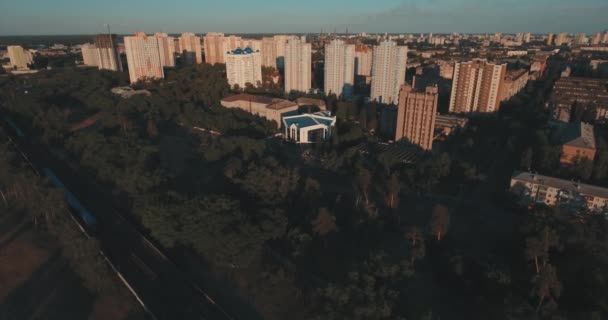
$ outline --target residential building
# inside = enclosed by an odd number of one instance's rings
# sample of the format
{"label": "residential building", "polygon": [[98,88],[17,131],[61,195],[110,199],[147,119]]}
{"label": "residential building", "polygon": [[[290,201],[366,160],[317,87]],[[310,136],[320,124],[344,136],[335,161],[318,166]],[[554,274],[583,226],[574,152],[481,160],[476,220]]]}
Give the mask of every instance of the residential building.
{"label": "residential building", "polygon": [[526,87],[529,79],[529,72],[525,69],[519,69],[515,70],[508,70],[505,76],[504,81],[501,87],[501,102],[506,101],[517,94]]}
{"label": "residential building", "polygon": [[562,146],[562,151],[560,159],[560,163],[567,165],[573,164],[578,160],[583,159],[594,160],[596,153],[596,145],[593,125],[582,122],[570,124],[561,124],[561,127],[557,129],[557,136],[558,140]]}
{"label": "residential building", "polygon": [[577,34],[576,34],[573,40],[573,43],[576,45],[581,45],[586,44],[588,39],[584,33],[579,33]]}
{"label": "residential building", "polygon": [[313,114],[306,114],[284,117],[283,120],[284,133],[285,139],[299,143],[312,143],[321,142],[327,140],[332,136],[336,121],[336,116],[331,117],[327,111]]}
{"label": "residential building", "polygon": [[33,63],[33,57],[30,51],[20,46],[7,46],[7,50],[10,62],[11,67],[18,69],[28,69],[29,65]]}
{"label": "residential building", "polygon": [[574,105],[577,104],[584,107],[593,107],[596,111],[596,119],[604,119],[608,118],[607,112],[608,110],[608,79],[571,77],[561,78],[555,82],[550,101],[553,112],[553,117],[558,120],[565,122],[570,122],[570,116]]}
{"label": "residential building", "polygon": [[402,85],[398,101],[397,118],[395,141],[398,141],[404,138],[408,139],[411,143],[418,145],[425,150],[431,150],[434,136],[434,129],[437,110],[438,96],[438,90],[436,86],[428,86],[424,92],[417,92],[409,85]]}
{"label": "residential building", "polygon": [[202,59],[201,38],[190,32],[182,33],[183,34],[179,37],[180,53],[182,58],[182,62],[187,65],[198,64],[202,64]]}
{"label": "residential building", "polygon": [[128,65],[130,81],[132,84],[140,81],[144,81],[150,79],[157,79],[164,78],[164,72],[161,57],[161,51],[159,45],[159,39],[153,36],[147,36],[144,32],[139,32],[132,36],[128,36],[124,37],[124,41]]}
{"label": "residential building", "polygon": [[441,78],[448,79],[452,79],[454,74],[454,63],[452,62],[441,62],[443,63],[439,63],[439,75]]}
{"label": "residential building", "polygon": [[324,85],[324,92],[328,94],[332,93],[339,97],[342,96],[347,98],[352,95],[354,84],[355,45],[346,44],[341,40],[332,40],[329,44],[325,45]]}
{"label": "residential building", "polygon": [[282,99],[278,99],[267,97],[248,94],[238,94],[224,98],[220,101],[221,105],[227,108],[237,108],[258,116],[263,117],[270,121],[274,121],[277,125],[277,127],[281,127],[283,117],[297,114],[298,108],[297,104],[288,100]]}
{"label": "residential building", "polygon": [[485,60],[476,59],[472,61],[455,64],[451,95],[449,108],[450,112],[460,113],[467,112],[494,112],[498,110],[500,102],[501,87],[503,82],[506,71],[506,64],[498,64],[490,63]]}
{"label": "residential building", "polygon": [[277,50],[274,39],[273,37],[262,37],[262,47],[261,51],[262,57],[262,66],[272,67],[278,70],[277,63]]}
{"label": "residential building", "polygon": [[373,56],[372,48],[366,45],[357,45],[355,49],[355,74],[359,76],[364,76],[368,77],[371,76]]}
{"label": "residential building", "polygon": [[285,68],[287,51],[286,50],[289,40],[293,40],[300,39],[296,36],[290,35],[274,35],[273,37],[275,44],[276,59],[277,63],[277,68],[282,70]]}
{"label": "residential building", "polygon": [[569,42],[568,35],[568,34],[563,32],[563,33],[558,34],[556,38],[555,39],[555,46],[561,46],[566,44]]}
{"label": "residential building", "polygon": [[307,43],[305,37],[300,38],[302,39],[290,39],[285,47],[285,80],[285,91],[289,93],[293,90],[304,92],[308,92],[311,88],[311,44]]}
{"label": "residential building", "polygon": [[123,67],[118,50],[117,36],[113,34],[98,34],[95,39],[95,45],[98,51],[98,59],[99,63],[98,66],[99,70],[123,71]]}
{"label": "residential building", "polygon": [[590,41],[590,44],[593,45],[597,45],[601,44],[602,40],[602,33],[600,32],[596,32],[592,37]]}
{"label": "residential building", "polygon": [[372,78],[370,99],[387,104],[397,104],[399,96],[400,87],[405,83],[405,76],[407,64],[407,54],[408,50],[407,46],[399,46],[393,41],[387,40],[382,42],[373,49]]}
{"label": "residential building", "polygon": [[547,40],[546,45],[551,46],[549,45],[553,45],[554,37],[554,35],[553,34],[549,34],[547,38]]}
{"label": "residential building", "polygon": [[87,66],[91,66],[98,67],[99,63],[99,55],[97,47],[93,44],[87,43],[81,46],[81,52],[83,60],[83,64]]}
{"label": "residential building", "polygon": [[465,127],[468,123],[468,119],[464,117],[460,117],[451,115],[443,115],[437,114],[435,118],[435,137],[440,135],[444,136],[448,136],[457,131]]}
{"label": "residential building", "polygon": [[153,34],[158,40],[161,57],[161,62],[163,67],[175,67],[175,44],[174,46],[175,41],[174,37],[169,37],[167,33],[157,33]]}
{"label": "residential building", "polygon": [[208,32],[204,37],[205,62],[209,64],[225,63],[225,59],[224,38],[224,33],[212,32]]}
{"label": "residential building", "polygon": [[515,172],[510,181],[510,191],[521,197],[524,202],[532,204],[535,203],[542,203],[549,206],[562,206],[577,209],[587,209],[593,212],[606,212],[608,204],[608,188],[601,187],[563,179],[526,172]]}
{"label": "residential building", "polygon": [[531,42],[531,33],[525,33],[523,38],[523,42],[527,43]]}
{"label": "residential building", "polygon": [[241,88],[245,88],[247,83],[257,86],[261,85],[262,80],[261,65],[261,55],[259,51],[254,51],[250,48],[241,49],[239,48],[226,54],[226,70],[228,82],[231,87],[237,85]]}

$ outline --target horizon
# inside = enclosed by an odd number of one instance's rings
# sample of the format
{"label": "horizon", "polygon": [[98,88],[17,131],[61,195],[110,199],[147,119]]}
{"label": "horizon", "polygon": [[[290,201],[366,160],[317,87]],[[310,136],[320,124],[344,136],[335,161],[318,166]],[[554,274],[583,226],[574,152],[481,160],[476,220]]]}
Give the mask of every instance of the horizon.
{"label": "horizon", "polygon": [[26,0],[16,3],[0,4],[0,36],[72,35],[78,29],[84,34],[94,34],[104,32],[108,23],[116,34],[130,34],[140,30],[150,30],[166,32],[171,34],[199,30],[224,32],[228,34],[304,33],[318,33],[322,29],[328,31],[349,29],[350,33],[418,33],[422,30],[426,33],[472,33],[477,34],[501,32],[506,34],[530,32],[536,34],[558,33],[563,32],[589,34],[606,29],[605,14],[608,4],[598,0],[584,0],[572,5],[565,1],[538,0],[532,4],[522,0],[434,0],[430,1],[410,0],[381,0],[371,3],[360,0],[351,1],[337,0],[326,2],[315,0],[304,3],[292,0],[269,0],[259,3],[236,0],[230,3],[202,3],[191,0],[176,0],[168,8],[165,2],[137,0],[126,3],[113,0],[102,3],[90,1],[56,0],[51,3],[38,3],[34,0]]}

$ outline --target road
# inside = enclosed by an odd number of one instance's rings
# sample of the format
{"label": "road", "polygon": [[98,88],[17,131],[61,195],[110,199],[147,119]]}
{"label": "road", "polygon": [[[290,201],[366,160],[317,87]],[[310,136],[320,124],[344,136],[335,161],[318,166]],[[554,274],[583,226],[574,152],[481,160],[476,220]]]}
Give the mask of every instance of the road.
{"label": "road", "polygon": [[92,235],[99,240],[104,255],[144,306],[153,319],[194,319],[227,320],[236,318],[230,315],[184,273],[171,262],[157,247],[138,231],[136,227],[115,210],[111,201],[102,197],[100,192],[62,161],[55,159],[45,147],[25,137],[19,137],[5,122],[0,121],[3,131],[8,134],[19,152],[38,173],[44,168],[49,168],[61,179],[66,186],[98,220],[98,226]]}

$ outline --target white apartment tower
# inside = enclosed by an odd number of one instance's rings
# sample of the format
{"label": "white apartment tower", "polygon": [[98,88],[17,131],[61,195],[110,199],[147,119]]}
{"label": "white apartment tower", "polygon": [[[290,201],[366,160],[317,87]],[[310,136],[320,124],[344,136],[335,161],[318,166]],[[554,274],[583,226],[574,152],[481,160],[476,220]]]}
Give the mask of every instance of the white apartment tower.
{"label": "white apartment tower", "polygon": [[397,104],[401,85],[405,84],[405,77],[407,65],[407,56],[408,50],[407,46],[398,46],[394,41],[386,40],[374,47],[373,52],[372,75],[371,92],[370,99],[387,104]]}
{"label": "white apartment tower", "polygon": [[175,67],[175,40],[173,37],[169,37],[167,33],[155,33],[154,36],[158,39],[160,52],[161,56],[161,62],[163,67]]}
{"label": "white apartment tower", "polygon": [[247,83],[257,86],[262,83],[261,62],[261,53],[259,51],[254,51],[250,48],[240,49],[240,48],[226,54],[226,69],[228,82],[231,87],[237,85],[241,88],[245,88]]}
{"label": "white apartment tower", "polygon": [[97,47],[95,45],[88,43],[81,45],[81,52],[83,60],[83,64],[87,66],[93,66],[98,67],[99,63],[99,56]]}
{"label": "white apartment tower", "polygon": [[20,46],[7,46],[7,49],[10,61],[11,66],[17,69],[28,69],[28,65],[32,63],[33,59],[32,55],[29,50],[27,50]]}
{"label": "white apartment tower", "polygon": [[355,71],[356,75],[361,76],[367,76],[365,77],[371,76],[372,68],[372,63],[373,59],[372,50],[369,46],[363,45],[358,45],[355,49]]}
{"label": "white apartment tower", "polygon": [[128,65],[130,80],[132,84],[142,80],[164,78],[164,73],[161,58],[160,48],[158,38],[151,36],[147,36],[144,32],[139,32],[132,36],[128,36],[124,37],[124,42]]}
{"label": "white apartment tower", "polygon": [[117,47],[116,35],[112,34],[98,34],[95,39],[95,44],[97,48],[98,56],[98,66],[99,70],[123,71],[122,63],[118,52]]}
{"label": "white apartment tower", "polygon": [[333,40],[325,46],[325,57],[324,92],[328,94],[332,93],[338,96],[351,97],[354,82],[355,45],[350,45],[346,44],[341,40]]}
{"label": "white apartment tower", "polygon": [[285,91],[289,93],[291,90],[307,92],[311,89],[311,44],[307,43],[305,37],[300,38],[302,39],[290,39],[285,47]]}
{"label": "white apartment tower", "polygon": [[182,34],[179,38],[179,50],[182,57],[182,61],[186,64],[202,64],[202,59],[201,38],[192,33],[187,32]]}

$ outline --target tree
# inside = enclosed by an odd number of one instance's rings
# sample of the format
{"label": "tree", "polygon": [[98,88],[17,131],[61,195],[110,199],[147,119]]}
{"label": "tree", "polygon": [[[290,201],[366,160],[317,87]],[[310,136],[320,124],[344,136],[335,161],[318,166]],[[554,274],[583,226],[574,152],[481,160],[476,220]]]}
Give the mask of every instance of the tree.
{"label": "tree", "polygon": [[386,198],[387,206],[392,209],[394,209],[398,206],[399,198],[399,192],[401,187],[399,179],[396,173],[392,173],[389,177],[386,184],[387,195]]}
{"label": "tree", "polygon": [[422,232],[418,227],[415,226],[408,229],[405,234],[405,238],[411,242],[409,242],[410,254],[410,263],[412,267],[415,261],[424,257],[426,249],[425,248],[424,236]]}
{"label": "tree", "polygon": [[356,181],[357,190],[360,192],[364,199],[366,205],[370,204],[369,203],[369,191],[371,183],[371,175],[370,171],[364,168],[363,168],[359,170],[356,179],[355,183]]}
{"label": "tree", "polygon": [[449,224],[450,218],[449,211],[447,207],[440,204],[434,205],[431,221],[431,231],[433,235],[436,235],[438,242],[444,237],[447,232]]}
{"label": "tree", "polygon": [[541,268],[539,273],[533,277],[532,281],[533,285],[532,295],[538,298],[538,302],[536,310],[539,311],[543,305],[544,302],[546,301],[554,305],[561,294],[562,285],[557,276],[557,271],[552,265],[548,264]]}
{"label": "tree", "polygon": [[327,208],[323,207],[319,209],[316,219],[312,221],[313,232],[320,236],[324,237],[324,236],[337,229],[336,222],[335,224],[336,219],[334,215],[331,214]]}
{"label": "tree", "polygon": [[525,253],[528,260],[534,260],[536,273],[539,274],[540,270],[539,258],[545,257],[547,253],[545,252],[543,244],[536,238],[531,237],[531,238],[526,239],[526,246]]}

